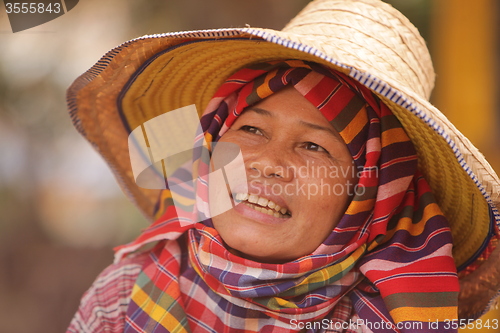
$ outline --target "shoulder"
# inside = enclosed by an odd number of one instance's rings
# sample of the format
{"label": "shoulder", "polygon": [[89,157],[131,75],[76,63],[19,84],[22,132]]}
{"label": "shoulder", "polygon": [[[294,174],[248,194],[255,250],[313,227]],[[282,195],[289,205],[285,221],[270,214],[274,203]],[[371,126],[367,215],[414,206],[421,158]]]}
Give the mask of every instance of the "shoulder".
{"label": "shoulder", "polygon": [[142,268],[149,256],[149,252],[129,256],[116,263],[109,266],[101,272],[87,292],[83,296],[78,310],[71,322],[67,332],[123,332],[125,321],[125,317],[133,286]]}

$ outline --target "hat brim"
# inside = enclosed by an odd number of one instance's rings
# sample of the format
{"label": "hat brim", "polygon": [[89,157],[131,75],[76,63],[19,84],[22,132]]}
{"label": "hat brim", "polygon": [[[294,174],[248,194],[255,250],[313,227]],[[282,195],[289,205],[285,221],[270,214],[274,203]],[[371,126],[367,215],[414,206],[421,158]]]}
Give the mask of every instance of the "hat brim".
{"label": "hat brim", "polygon": [[313,61],[345,73],[366,86],[381,98],[399,119],[417,150],[419,167],[429,183],[440,207],[450,222],[453,236],[453,254],[457,267],[462,268],[470,264],[484,249],[493,233],[498,232],[497,224],[500,219],[497,210],[500,193],[500,181],[488,163],[475,147],[448,121],[444,115],[419,94],[387,76],[383,80],[374,73],[364,70],[362,55],[349,54],[350,63],[343,61],[346,48],[335,50],[318,40],[312,40],[286,32],[252,28],[211,30],[147,36],[127,42],[107,53],[98,63],[76,80],[69,89],[67,97],[71,115],[76,128],[88,139],[107,161],[124,191],[148,218],[152,219],[160,191],[140,188],[135,183],[129,160],[127,138],[131,131],[145,122],[163,113],[193,104],[202,112],[217,89],[225,79],[238,70],[251,64],[269,60],[294,59]]}

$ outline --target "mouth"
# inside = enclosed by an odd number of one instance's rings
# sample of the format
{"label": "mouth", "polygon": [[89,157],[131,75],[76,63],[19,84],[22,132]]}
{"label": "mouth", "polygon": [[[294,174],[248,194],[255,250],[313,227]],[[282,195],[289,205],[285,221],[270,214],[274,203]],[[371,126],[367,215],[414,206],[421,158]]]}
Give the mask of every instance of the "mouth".
{"label": "mouth", "polygon": [[287,208],[283,207],[268,199],[259,196],[254,194],[244,193],[237,193],[232,195],[237,203],[241,203],[246,205],[259,212],[272,216],[279,218],[287,218],[291,217],[291,212]]}

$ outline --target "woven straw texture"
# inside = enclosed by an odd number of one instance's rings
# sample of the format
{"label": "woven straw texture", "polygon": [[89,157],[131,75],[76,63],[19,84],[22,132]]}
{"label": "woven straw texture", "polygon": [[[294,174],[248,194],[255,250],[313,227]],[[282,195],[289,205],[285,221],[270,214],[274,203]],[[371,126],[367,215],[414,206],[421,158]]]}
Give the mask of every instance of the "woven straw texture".
{"label": "woven straw texture", "polygon": [[[75,81],[68,91],[68,103],[75,126],[106,159],[126,194],[151,219],[159,191],[139,188],[134,182],[128,154],[127,138],[131,131],[146,121],[166,112],[194,103],[199,113],[203,111],[216,89],[226,78],[239,69],[253,63],[282,59],[299,59],[313,61],[346,73],[372,89],[391,109],[400,120],[417,149],[420,168],[430,184],[441,208],[450,221],[454,240],[454,257],[457,266],[464,266],[477,255],[490,230],[490,206],[495,214],[500,195],[500,181],[485,159],[477,150],[428,100],[434,84],[434,71],[425,43],[414,26],[395,9],[377,0],[342,1],[338,0],[318,0],[311,3],[281,31],[252,28],[199,31],[149,36],[130,41],[107,53],[97,64]],[[461,302],[469,304],[463,316],[476,314],[487,305],[476,301],[474,295],[487,294],[491,300],[491,290],[498,290],[498,285],[479,286],[479,280],[499,278],[500,272],[485,268],[468,276],[462,294]]]}

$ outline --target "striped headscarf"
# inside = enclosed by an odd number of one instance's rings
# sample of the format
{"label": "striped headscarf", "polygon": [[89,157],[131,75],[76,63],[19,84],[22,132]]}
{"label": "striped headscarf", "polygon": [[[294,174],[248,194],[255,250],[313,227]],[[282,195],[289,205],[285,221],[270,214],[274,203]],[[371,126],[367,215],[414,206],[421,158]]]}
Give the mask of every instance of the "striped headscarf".
{"label": "striped headscarf", "polygon": [[[358,332],[366,329],[376,332],[455,331],[449,321],[457,319],[458,280],[451,252],[452,242],[447,220],[442,214],[425,179],[418,171],[415,149],[395,116],[371,91],[343,74],[309,62],[290,60],[258,64],[241,70],[226,80],[209,103],[201,120],[207,142],[217,141],[245,109],[289,85],[293,86],[323,114],[344,140],[360,173],[358,184],[364,191],[357,191],[339,223],[318,248],[311,254],[283,264],[261,263],[239,257],[228,250],[209,218],[200,223],[189,222],[189,214],[206,214],[202,204],[197,212],[181,212],[173,206],[169,191],[165,191],[158,205],[159,217],[136,241],[118,249],[118,254],[123,255],[153,241],[158,241],[135,284],[128,307],[125,332],[324,332]],[[197,200],[207,202],[207,179],[200,175],[196,184]],[[208,167],[203,162],[195,161],[203,169]]]}

